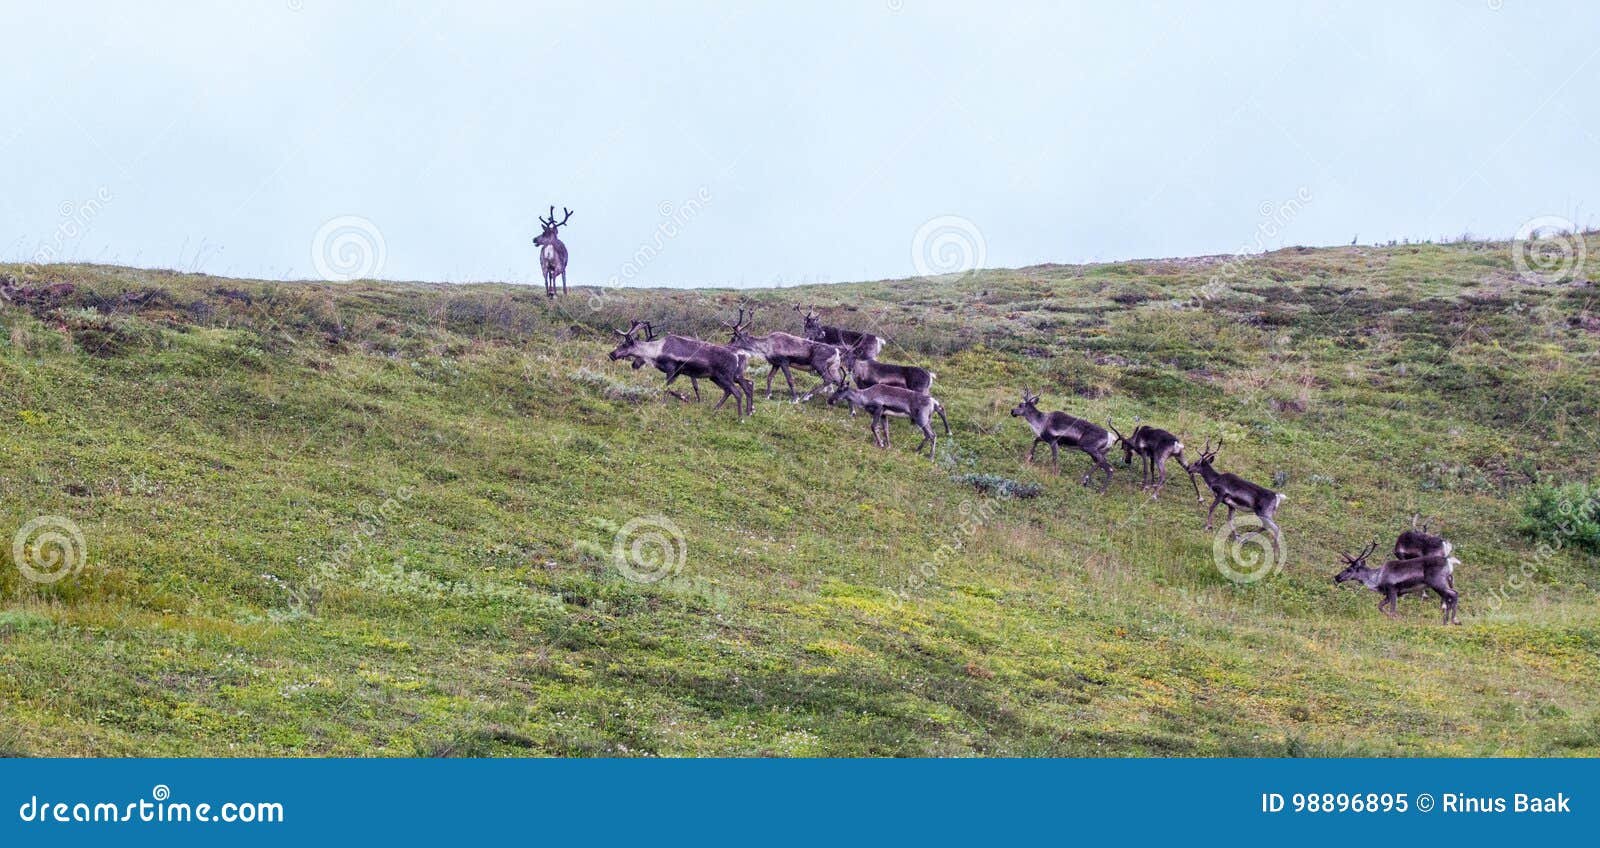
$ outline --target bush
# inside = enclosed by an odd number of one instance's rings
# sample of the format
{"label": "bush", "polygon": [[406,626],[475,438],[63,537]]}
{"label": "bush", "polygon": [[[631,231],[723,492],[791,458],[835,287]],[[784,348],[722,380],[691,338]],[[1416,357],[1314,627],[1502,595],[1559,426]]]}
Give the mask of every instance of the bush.
{"label": "bush", "polygon": [[952,476],[952,482],[972,486],[978,491],[985,494],[992,494],[1004,498],[1031,498],[1040,494],[1042,490],[1038,484],[1020,482],[995,474],[966,473]]}
{"label": "bush", "polygon": [[1571,483],[1565,485],[1539,484],[1530,488],[1523,506],[1523,516],[1517,528],[1523,534],[1556,547],[1572,547],[1600,554],[1600,483]]}

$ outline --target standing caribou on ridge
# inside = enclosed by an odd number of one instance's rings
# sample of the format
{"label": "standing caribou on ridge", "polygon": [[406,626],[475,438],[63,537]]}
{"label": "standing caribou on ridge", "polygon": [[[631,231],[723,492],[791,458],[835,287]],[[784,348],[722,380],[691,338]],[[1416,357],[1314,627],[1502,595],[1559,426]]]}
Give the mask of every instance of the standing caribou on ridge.
{"label": "standing caribou on ridge", "polygon": [[1021,403],[1010,412],[1013,417],[1023,417],[1036,436],[1029,449],[1027,461],[1033,463],[1037,444],[1045,441],[1051,448],[1053,469],[1059,474],[1059,448],[1063,445],[1081,450],[1091,458],[1093,466],[1080,480],[1081,485],[1088,486],[1096,468],[1104,471],[1105,479],[1098,491],[1105,492],[1113,476],[1113,468],[1106,459],[1106,454],[1115,439],[1110,432],[1088,421],[1061,411],[1046,413],[1037,408],[1038,396],[1024,389]]}
{"label": "standing caribou on ridge", "polygon": [[1207,513],[1205,529],[1211,531],[1214,512],[1219,504],[1228,506],[1227,521],[1231,531],[1236,508],[1253,512],[1274,536],[1281,537],[1281,531],[1273,519],[1278,508],[1286,498],[1281,494],[1246,480],[1234,474],[1216,471],[1212,464],[1223,443],[1220,438],[1215,449],[1211,448],[1209,438],[1198,459],[1184,468],[1192,476],[1199,474],[1216,496]]}
{"label": "standing caribou on ridge", "polygon": [[[1135,454],[1141,457],[1142,488],[1153,488],[1151,498],[1157,499],[1167,480],[1166,460],[1174,457],[1181,467],[1185,465],[1183,456],[1184,446],[1177,436],[1167,431],[1138,423],[1139,419],[1135,417],[1135,428],[1130,436],[1125,436],[1116,430],[1112,421],[1108,418],[1108,427],[1124,451],[1124,464],[1129,466]],[[1195,488],[1197,500],[1204,502],[1192,475],[1190,479]]]}
{"label": "standing caribou on ridge", "polygon": [[[753,336],[748,331],[749,322],[754,316],[753,309],[748,319],[741,307],[738,320],[733,324],[720,322],[732,332],[730,347],[750,353],[757,353],[765,358],[769,366],[766,387],[766,398],[771,400],[773,377],[781,370],[788,384],[792,402],[807,402],[817,391],[830,386],[839,387],[843,385],[844,373],[840,360],[840,349],[835,346],[775,331],[764,336]],[[815,373],[824,381],[803,396],[797,395],[790,369],[795,368]]]}
{"label": "standing caribou on ridge", "polygon": [[548,219],[541,217],[542,233],[533,239],[534,244],[540,246],[540,267],[546,287],[547,297],[553,298],[556,294],[555,280],[558,275],[561,279],[561,293],[566,295],[567,287],[566,271],[568,262],[568,250],[557,234],[559,228],[566,225],[572,213],[564,207],[564,217],[558,224],[555,220],[553,204]]}
{"label": "standing caribou on ridge", "polygon": [[925,444],[929,447],[929,459],[935,459],[936,435],[931,425],[931,414],[938,413],[947,436],[952,433],[942,404],[927,393],[881,384],[862,389],[851,389],[847,377],[829,399],[829,406],[845,399],[853,408],[859,407],[868,411],[872,416],[871,427],[875,445],[886,450],[890,445],[888,416],[907,417],[925,436],[915,450],[919,452]]}
{"label": "standing caribou on ridge", "polygon": [[1420,589],[1431,589],[1440,597],[1444,623],[1460,624],[1457,613],[1459,594],[1451,585],[1450,576],[1457,561],[1452,557],[1440,554],[1411,558],[1390,560],[1377,569],[1366,565],[1366,559],[1378,546],[1375,538],[1361,553],[1355,556],[1340,554],[1347,566],[1333,578],[1336,585],[1348,581],[1356,581],[1385,596],[1379,603],[1379,609],[1391,618],[1397,618],[1397,602],[1400,595]]}
{"label": "standing caribou on ridge", "polygon": [[628,331],[614,330],[623,339],[609,355],[611,360],[632,359],[636,368],[645,360],[669,375],[665,384],[669,386],[680,375],[695,378],[706,378],[725,391],[713,411],[720,409],[731,395],[736,401],[736,412],[740,418],[753,411],[753,384],[744,376],[748,354],[726,347],[682,336],[670,335],[659,339],[651,338],[653,331],[649,331],[645,339],[638,338],[638,332],[648,326],[645,322],[634,320]]}
{"label": "standing caribou on ridge", "polygon": [[[876,359],[881,352],[883,340],[875,335],[822,324],[820,319],[815,313],[808,310],[803,315],[805,337],[812,340],[849,348],[862,358],[870,360]],[[799,312],[800,308],[795,305],[795,311]]]}

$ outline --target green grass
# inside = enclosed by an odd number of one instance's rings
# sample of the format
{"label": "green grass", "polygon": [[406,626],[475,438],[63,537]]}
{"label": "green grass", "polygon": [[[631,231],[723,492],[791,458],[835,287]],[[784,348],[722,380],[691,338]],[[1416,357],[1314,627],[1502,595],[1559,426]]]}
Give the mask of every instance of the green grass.
{"label": "green grass", "polygon": [[[95,266],[0,267],[20,284],[74,283],[70,296],[0,307],[0,542],[35,516],[63,516],[82,528],[88,559],[79,573],[45,586],[0,567],[0,753],[34,755],[1600,755],[1600,564],[1579,546],[1544,547],[1518,529],[1532,487],[1594,481],[1600,424],[1600,297],[1593,286],[1519,281],[1504,242],[1281,251],[1241,262],[1223,285],[1206,287],[1220,260],[1171,260],[989,271],[958,277],[754,291],[579,290],[553,307],[535,286],[269,283]],[[761,305],[758,328],[798,330],[797,303],[890,338],[884,359],[929,365],[956,432],[930,464],[900,421],[889,452],[873,448],[864,415],[760,400],[750,420],[662,396],[659,373],[607,361],[612,326],[635,316],[710,339],[742,303]],[[1024,386],[1044,394],[1042,405],[1129,424],[1136,415],[1199,442],[1225,437],[1218,466],[1283,490],[1287,559],[1281,574],[1240,586],[1218,573],[1202,513],[1181,473],[1153,504],[1123,468],[1104,497],[1076,486],[1087,459],[1065,453],[1061,476],[1020,462],[1032,435],[1008,413]],[[1420,511],[1456,543],[1464,627],[1439,626],[1437,603],[1406,599],[1398,622],[1379,615],[1376,594],[1331,584],[1339,550],[1391,539]],[[629,581],[612,562],[613,537],[631,518],[665,515],[683,532],[684,567],[657,583]],[[1037,497],[985,495],[978,480],[1041,485]]]}

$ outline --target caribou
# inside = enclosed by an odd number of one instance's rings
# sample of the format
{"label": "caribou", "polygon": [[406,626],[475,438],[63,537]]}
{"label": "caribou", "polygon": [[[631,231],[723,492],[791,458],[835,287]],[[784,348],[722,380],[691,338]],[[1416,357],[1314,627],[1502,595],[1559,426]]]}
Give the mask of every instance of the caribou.
{"label": "caribou", "polygon": [[1104,494],[1113,476],[1113,469],[1105,456],[1115,439],[1108,431],[1088,421],[1060,411],[1045,413],[1036,408],[1039,396],[1025,389],[1022,394],[1022,402],[1011,411],[1011,416],[1023,418],[1035,434],[1035,438],[1029,449],[1027,461],[1033,463],[1037,444],[1043,442],[1050,445],[1054,472],[1059,473],[1059,448],[1063,445],[1081,450],[1091,458],[1093,465],[1080,481],[1081,485],[1088,486],[1096,468],[1104,471],[1105,479],[1099,491]]}
{"label": "caribou", "polygon": [[1223,443],[1221,439],[1213,450],[1208,439],[1199,457],[1193,464],[1183,466],[1192,479],[1197,473],[1206,483],[1216,496],[1207,513],[1205,530],[1212,530],[1214,512],[1218,505],[1227,505],[1227,524],[1232,528],[1236,509],[1244,509],[1254,513],[1274,536],[1281,536],[1281,531],[1273,519],[1278,508],[1286,498],[1281,494],[1246,480],[1234,474],[1216,471],[1212,464]]}
{"label": "caribou", "polygon": [[943,405],[929,394],[881,384],[865,388],[850,388],[848,377],[830,397],[828,402],[831,406],[841,400],[847,401],[852,407],[867,410],[871,415],[871,429],[876,447],[886,449],[890,447],[888,416],[907,417],[925,436],[915,450],[919,453],[924,445],[928,446],[930,459],[935,458],[937,437],[931,425],[931,416],[936,412],[940,418],[947,436],[952,434]]}
{"label": "caribou", "polygon": [[[732,324],[720,322],[731,331],[730,346],[735,349],[761,355],[769,364],[766,386],[766,399],[771,400],[774,375],[781,370],[790,390],[792,402],[801,403],[809,400],[818,391],[829,386],[840,387],[844,378],[844,372],[840,359],[841,349],[835,346],[775,331],[764,336],[753,336],[748,331],[749,322],[754,316],[754,310],[748,318],[741,307],[738,320]],[[791,372],[792,367],[817,374],[824,381],[801,397],[797,394]]]}
{"label": "caribou", "polygon": [[933,380],[937,377],[935,373],[921,367],[880,362],[860,355],[851,347],[840,348],[843,366],[857,386],[865,388],[878,384],[898,387],[925,393],[930,391]]}
{"label": "caribou", "polygon": [[668,375],[666,385],[670,386],[678,376],[708,379],[724,390],[724,395],[712,410],[719,410],[730,396],[735,399],[737,416],[742,417],[753,412],[753,384],[744,376],[749,354],[723,346],[683,336],[669,335],[659,339],[653,338],[653,329],[648,331],[645,339],[638,338],[639,331],[648,327],[645,322],[634,320],[627,331],[612,329],[623,339],[609,355],[611,360],[631,359],[637,368],[647,361]]}
{"label": "caribou", "polygon": [[[856,352],[859,357],[870,360],[876,359],[881,352],[883,340],[875,335],[822,324],[820,318],[813,312],[809,310],[803,313],[804,327],[804,335],[808,339],[848,348]],[[794,310],[800,311],[797,305]]]}
{"label": "caribou", "polygon": [[1434,555],[1392,560],[1377,568],[1369,567],[1365,561],[1378,546],[1376,538],[1357,556],[1341,553],[1346,567],[1334,577],[1335,585],[1353,580],[1385,596],[1379,602],[1378,609],[1392,619],[1397,617],[1397,603],[1400,595],[1417,589],[1432,590],[1440,597],[1444,624],[1460,624],[1457,612],[1459,595],[1451,584],[1450,577],[1457,560],[1447,555]]}
{"label": "caribou", "polygon": [[540,265],[546,288],[547,297],[554,298],[556,294],[555,280],[558,275],[561,279],[561,292],[564,296],[567,291],[567,278],[568,250],[557,234],[559,228],[566,225],[570,218],[572,212],[563,206],[564,218],[558,223],[555,219],[553,204],[548,219],[540,217],[543,232],[532,240],[534,244],[540,246]]}
{"label": "caribou", "polygon": [[[1400,533],[1396,540],[1393,551],[1395,559],[1403,560],[1431,556],[1444,556],[1449,566],[1446,576],[1450,586],[1453,588],[1453,563],[1457,561],[1452,558],[1453,544],[1441,536],[1430,534],[1429,529],[1429,522],[1422,521],[1419,528],[1420,515],[1414,513],[1411,520],[1411,528]],[[1408,592],[1401,592],[1402,595],[1409,594],[1426,595],[1427,591],[1426,587],[1419,586]]]}
{"label": "caribou", "polygon": [[[1141,488],[1152,488],[1151,499],[1157,499],[1167,480],[1166,460],[1174,457],[1180,466],[1184,465],[1184,445],[1178,437],[1167,431],[1139,423],[1139,419],[1135,417],[1135,427],[1130,436],[1125,436],[1116,430],[1112,421],[1108,418],[1107,425],[1124,451],[1124,465],[1130,465],[1134,454],[1141,458],[1142,481]],[[1197,484],[1191,474],[1191,482],[1194,486],[1197,500],[1203,502]]]}

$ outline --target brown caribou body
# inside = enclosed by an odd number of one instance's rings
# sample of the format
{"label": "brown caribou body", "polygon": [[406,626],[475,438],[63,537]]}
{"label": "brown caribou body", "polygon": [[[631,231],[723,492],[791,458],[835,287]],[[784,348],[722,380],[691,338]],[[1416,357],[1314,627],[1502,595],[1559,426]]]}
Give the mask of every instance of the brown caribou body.
{"label": "brown caribou body", "polygon": [[828,402],[832,405],[843,400],[870,413],[872,417],[871,428],[875,445],[881,448],[890,448],[888,417],[907,417],[925,436],[915,450],[919,453],[924,445],[928,446],[930,460],[935,457],[937,437],[931,425],[931,416],[936,413],[941,419],[946,435],[950,435],[951,431],[942,404],[929,394],[886,385],[878,385],[863,389],[850,388],[847,381],[833,393]]}
{"label": "brown caribou body", "polygon": [[736,401],[736,411],[741,417],[753,411],[753,384],[744,376],[749,354],[723,346],[683,336],[669,335],[659,339],[638,337],[639,330],[649,325],[635,320],[628,331],[615,330],[622,340],[609,356],[611,360],[630,359],[636,368],[648,362],[668,375],[666,385],[670,386],[679,376],[708,379],[724,390],[724,395],[713,409],[720,409],[731,395]]}
{"label": "brown caribou body", "polygon": [[1220,439],[1216,449],[1211,448],[1208,440],[1199,458],[1184,469],[1192,476],[1198,474],[1213,492],[1216,497],[1208,510],[1205,529],[1212,530],[1214,511],[1219,504],[1228,508],[1227,523],[1232,527],[1236,509],[1243,509],[1255,514],[1274,536],[1281,536],[1281,532],[1274,520],[1275,514],[1286,496],[1230,473],[1216,471],[1212,463],[1222,445]]}
{"label": "brown caribou body", "polygon": [[1366,565],[1366,559],[1377,546],[1376,539],[1357,556],[1342,554],[1346,567],[1334,577],[1335,584],[1351,581],[1359,582],[1384,596],[1379,603],[1379,610],[1396,619],[1398,596],[1419,589],[1434,591],[1440,597],[1444,623],[1460,624],[1458,614],[1459,593],[1451,585],[1450,575],[1457,560],[1446,555],[1435,555],[1391,560],[1376,569]]}
{"label": "brown caribou body", "polygon": [[[1129,436],[1122,436],[1108,418],[1108,427],[1124,451],[1124,464],[1130,465],[1134,455],[1141,457],[1142,487],[1152,488],[1151,499],[1157,499],[1167,480],[1166,461],[1170,458],[1176,459],[1180,466],[1185,466],[1183,454],[1184,446],[1180,439],[1168,431],[1142,424],[1135,418],[1136,427]],[[1198,500],[1203,500],[1199,493],[1197,482],[1190,476]]]}
{"label": "brown caribou body", "polygon": [[881,338],[875,335],[822,324],[821,318],[809,311],[804,314],[804,334],[806,338],[851,349],[860,357],[866,359],[876,359],[881,352],[883,342]]}
{"label": "brown caribou body", "polygon": [[[822,388],[842,386],[844,371],[840,361],[840,349],[836,346],[799,337],[784,332],[773,332],[763,336],[754,336],[747,331],[749,321],[741,308],[739,320],[731,325],[724,323],[731,331],[730,348],[761,355],[769,364],[766,386],[766,398],[771,400],[774,375],[781,371],[787,382],[793,402],[805,402]],[[798,369],[816,374],[824,381],[802,396],[797,394],[790,369]]]}
{"label": "brown caribou body", "polygon": [[541,234],[533,239],[534,244],[540,246],[540,263],[542,275],[545,283],[547,296],[553,298],[556,294],[555,279],[559,276],[561,280],[561,293],[565,294],[567,290],[567,278],[568,250],[557,234],[560,227],[565,226],[573,212],[564,208],[565,217],[556,223],[553,204],[548,219],[541,217],[540,221],[543,228]]}
{"label": "brown caribou body", "polygon": [[1039,396],[1025,390],[1022,396],[1022,402],[1011,411],[1011,416],[1023,418],[1036,435],[1028,453],[1027,462],[1033,462],[1037,444],[1044,442],[1051,447],[1053,469],[1059,472],[1059,447],[1064,446],[1080,449],[1092,459],[1093,466],[1080,481],[1082,485],[1087,486],[1096,468],[1104,471],[1105,479],[1100,489],[1103,494],[1113,477],[1113,468],[1106,459],[1106,454],[1115,439],[1110,432],[1088,421],[1060,411],[1046,413],[1037,408]]}

